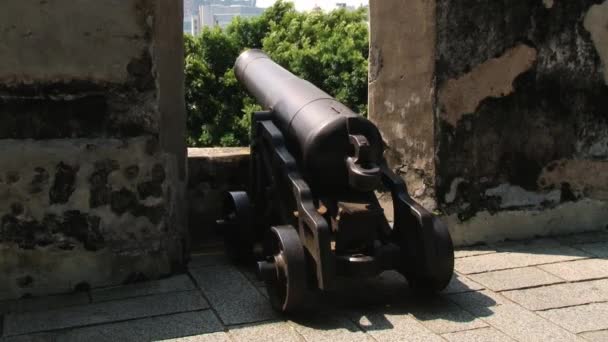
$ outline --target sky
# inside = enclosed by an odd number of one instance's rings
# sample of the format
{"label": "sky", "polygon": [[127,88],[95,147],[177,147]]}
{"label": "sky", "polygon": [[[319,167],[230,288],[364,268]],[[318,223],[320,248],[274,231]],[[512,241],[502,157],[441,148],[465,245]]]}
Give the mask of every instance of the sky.
{"label": "sky", "polygon": [[[297,10],[301,11],[310,10],[316,5],[317,5],[326,10],[335,8],[335,3],[339,2],[343,3],[347,3],[347,5],[352,6],[358,7],[360,5],[368,3],[368,0],[289,0],[295,3]],[[277,0],[257,0],[257,6],[264,8],[271,6]]]}

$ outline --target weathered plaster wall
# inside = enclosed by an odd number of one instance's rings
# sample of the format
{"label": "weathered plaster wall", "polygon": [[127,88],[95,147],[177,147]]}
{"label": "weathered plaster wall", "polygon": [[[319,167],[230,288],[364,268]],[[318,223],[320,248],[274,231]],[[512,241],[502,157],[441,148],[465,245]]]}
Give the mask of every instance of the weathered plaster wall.
{"label": "weathered plaster wall", "polygon": [[[378,125],[388,148],[386,156],[398,173],[406,177],[413,195],[430,206],[434,206],[435,170],[433,153],[435,149],[433,107],[433,100],[435,96],[434,80],[435,66],[435,15],[436,9],[433,1],[385,1],[381,6],[371,1],[370,14],[370,53],[369,118]],[[393,18],[389,25],[379,18]],[[395,44],[400,41],[407,41],[409,44]]]}
{"label": "weathered plaster wall", "polygon": [[[402,150],[403,158],[391,161],[392,167],[401,169],[413,159],[424,158],[433,162],[430,186],[435,205],[427,199],[423,204],[444,214],[458,239],[466,243],[498,239],[556,233],[562,231],[601,229],[608,225],[607,179],[608,169],[608,90],[605,65],[608,30],[608,1],[600,0],[564,1],[419,0],[407,1],[371,1],[371,50],[383,50],[383,60],[391,59],[392,63],[382,63],[381,72],[370,74],[370,88],[392,88],[391,93],[370,92],[370,117],[379,122],[385,138],[394,150]],[[430,83],[420,85],[417,78],[406,75],[399,83],[386,81],[402,75],[403,65],[420,66],[420,60],[401,51],[428,40],[429,35],[436,37],[430,54],[428,44],[423,52],[433,66],[419,69],[432,72]],[[420,120],[433,122],[433,144],[423,153],[398,138],[416,129]],[[406,100],[411,92],[432,92],[431,113],[419,110],[416,115],[400,118],[390,114],[408,108]],[[418,23],[401,21],[420,5],[434,9],[434,22],[431,33],[420,34]],[[388,41],[378,34],[398,26]],[[411,192],[416,193],[416,184],[406,176]],[[369,69],[374,70],[377,60],[371,60]],[[419,131],[426,131],[426,123]]]}
{"label": "weathered plaster wall", "polygon": [[0,12],[0,103],[0,274],[0,298],[72,291],[76,287],[112,285],[140,279],[157,277],[177,271],[183,265],[185,252],[185,149],[184,145],[183,71],[181,35],[181,3],[165,0],[77,1],[34,1],[6,0]]}

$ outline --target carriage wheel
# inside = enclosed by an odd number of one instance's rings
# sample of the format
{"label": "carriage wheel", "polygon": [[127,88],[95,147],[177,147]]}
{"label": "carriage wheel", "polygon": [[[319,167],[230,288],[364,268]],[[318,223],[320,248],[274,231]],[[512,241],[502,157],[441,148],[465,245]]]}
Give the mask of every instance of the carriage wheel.
{"label": "carriage wheel", "polygon": [[251,205],[247,193],[243,192],[229,192],[226,198],[224,205],[223,219],[221,223],[222,234],[224,239],[224,243],[225,251],[228,257],[235,262],[242,263],[252,259],[253,251],[253,218]]}
{"label": "carriage wheel", "polygon": [[[431,241],[424,241],[424,235],[421,234],[414,238],[412,235],[405,232],[401,235],[402,243],[402,249],[407,253],[405,262],[406,266],[402,268],[401,272],[407,279],[410,286],[414,291],[427,294],[439,292],[445,288],[449,283],[453,274],[454,266],[454,247],[447,226],[441,222],[438,218],[433,217],[431,227],[422,227],[423,230],[428,229],[431,233],[425,236]],[[422,248],[428,248],[432,250],[432,254]]]}
{"label": "carriage wheel", "polygon": [[306,263],[304,250],[297,232],[295,228],[289,224],[285,226],[271,227],[268,246],[269,250],[267,260],[258,263],[260,272],[264,279],[271,304],[275,310],[285,313],[293,313],[300,310],[304,301],[304,297],[306,293]]}

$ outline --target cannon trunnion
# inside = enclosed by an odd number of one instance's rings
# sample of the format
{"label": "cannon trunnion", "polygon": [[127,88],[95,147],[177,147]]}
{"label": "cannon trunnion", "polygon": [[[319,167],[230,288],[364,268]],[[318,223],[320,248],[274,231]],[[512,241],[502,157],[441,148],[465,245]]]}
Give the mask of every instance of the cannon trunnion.
{"label": "cannon trunnion", "polygon": [[[257,261],[260,274],[266,282],[270,300],[274,308],[283,312],[296,312],[304,306],[308,293],[315,290],[335,290],[336,277],[374,276],[385,270],[394,269],[403,274],[413,289],[425,292],[437,292],[446,287],[453,273],[454,257],[452,242],[446,226],[409,196],[404,181],[390,170],[382,156],[383,144],[376,126],[308,82],[298,78],[274,62],[261,50],[248,50],[237,59],[235,72],[238,79],[267,111],[255,113],[252,122],[251,167],[251,183],[249,192],[232,192],[227,195],[221,222],[227,252],[236,262]],[[373,191],[382,187],[391,192],[394,210],[394,222],[391,227]]]}

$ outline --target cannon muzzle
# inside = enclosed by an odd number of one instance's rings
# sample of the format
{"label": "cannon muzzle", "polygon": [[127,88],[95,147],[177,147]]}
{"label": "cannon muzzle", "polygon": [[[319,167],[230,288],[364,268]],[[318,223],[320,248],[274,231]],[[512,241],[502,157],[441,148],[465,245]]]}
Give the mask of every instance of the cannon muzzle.
{"label": "cannon muzzle", "polygon": [[238,57],[234,69],[237,78],[264,108],[272,112],[272,120],[285,136],[291,152],[295,155],[303,169],[304,175],[316,191],[325,192],[340,191],[347,188],[363,191],[368,191],[377,187],[381,176],[379,165],[382,161],[383,145],[380,134],[375,125],[309,82],[299,78],[273,61],[262,50],[247,50]]}

